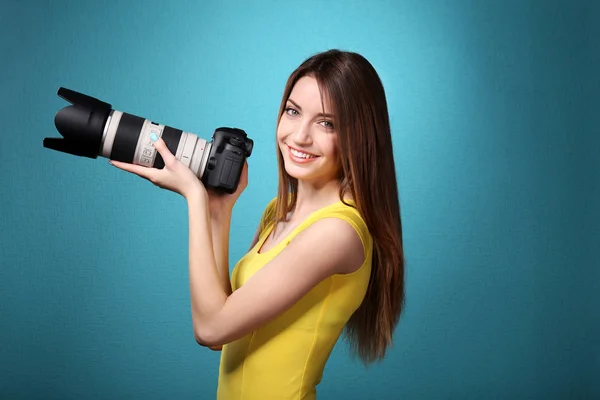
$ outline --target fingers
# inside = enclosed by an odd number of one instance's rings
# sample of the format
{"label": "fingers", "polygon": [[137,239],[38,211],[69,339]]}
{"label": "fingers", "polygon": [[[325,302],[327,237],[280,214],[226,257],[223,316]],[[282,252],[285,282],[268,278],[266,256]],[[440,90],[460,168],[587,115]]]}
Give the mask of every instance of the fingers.
{"label": "fingers", "polygon": [[160,187],[164,186],[165,179],[170,179],[165,176],[167,168],[174,166],[178,161],[175,156],[171,153],[163,139],[152,134],[150,138],[152,141],[153,145],[162,158],[166,168],[162,169],[158,169],[129,163],[112,160],[109,160],[109,163],[118,168],[128,172],[133,173],[147,180]]}
{"label": "fingers", "polygon": [[[158,172],[153,168],[151,168],[139,165],[112,160],[109,160],[109,163],[120,169],[133,173],[141,177],[152,181],[155,176],[153,175]],[[157,151],[163,159],[165,165],[170,165],[176,160],[175,156],[171,153],[166,144],[162,138],[158,137],[156,141],[153,141],[153,144]]]}
{"label": "fingers", "polygon": [[110,164],[118,168],[135,174],[150,180],[152,171],[147,167],[142,166],[113,160],[109,160]]}
{"label": "fingers", "polygon": [[172,164],[176,159],[175,157],[168,148],[166,144],[163,139],[160,137],[155,141],[153,142],[154,146],[155,147],[162,158],[166,166],[167,165]]}

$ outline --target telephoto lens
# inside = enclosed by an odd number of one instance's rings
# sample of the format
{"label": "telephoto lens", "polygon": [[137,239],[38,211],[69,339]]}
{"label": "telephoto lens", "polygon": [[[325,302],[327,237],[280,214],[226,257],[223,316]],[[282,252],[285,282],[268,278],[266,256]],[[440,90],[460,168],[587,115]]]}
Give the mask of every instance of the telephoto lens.
{"label": "telephoto lens", "polygon": [[193,133],[187,132],[151,121],[147,119],[112,109],[111,105],[90,96],[61,87],[56,94],[72,104],[60,110],[55,117],[55,125],[62,138],[44,138],[43,146],[50,149],[88,158],[106,157],[110,159],[149,167],[164,168],[164,161],[152,144],[150,137],[153,133],[162,138],[175,157],[194,172],[206,186],[220,192],[233,193],[237,189],[245,159],[251,155],[253,142],[242,129],[222,127],[215,130],[210,142]]}

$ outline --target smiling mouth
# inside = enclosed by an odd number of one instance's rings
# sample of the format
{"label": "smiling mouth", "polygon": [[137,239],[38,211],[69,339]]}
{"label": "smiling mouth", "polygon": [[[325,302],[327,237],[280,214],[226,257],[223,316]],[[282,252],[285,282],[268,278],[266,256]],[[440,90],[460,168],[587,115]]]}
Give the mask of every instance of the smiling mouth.
{"label": "smiling mouth", "polygon": [[313,159],[319,157],[317,156],[312,154],[299,151],[293,148],[288,145],[286,145],[288,148],[291,154],[296,157],[299,158],[308,160],[309,159]]}

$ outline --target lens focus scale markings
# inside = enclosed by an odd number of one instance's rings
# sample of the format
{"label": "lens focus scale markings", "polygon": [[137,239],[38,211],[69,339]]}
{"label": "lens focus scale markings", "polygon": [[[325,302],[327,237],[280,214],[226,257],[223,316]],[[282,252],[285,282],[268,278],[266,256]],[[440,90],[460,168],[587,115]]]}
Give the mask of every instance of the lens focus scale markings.
{"label": "lens focus scale markings", "polygon": [[150,138],[151,134],[155,134],[161,138],[164,129],[164,125],[157,124],[147,119],[144,122],[142,129],[139,136],[139,141],[136,150],[133,163],[147,167],[151,167],[154,165],[157,152]]}

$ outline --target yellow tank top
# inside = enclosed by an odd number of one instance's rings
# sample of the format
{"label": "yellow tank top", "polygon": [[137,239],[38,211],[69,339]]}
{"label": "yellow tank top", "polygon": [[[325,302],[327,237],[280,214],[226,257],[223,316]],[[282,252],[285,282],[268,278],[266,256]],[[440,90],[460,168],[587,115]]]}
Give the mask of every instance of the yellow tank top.
{"label": "yellow tank top", "polygon": [[232,272],[231,283],[234,291],[241,287],[255,273],[284,249],[294,237],[311,224],[323,218],[340,218],[351,224],[360,236],[364,249],[365,261],[359,269],[349,274],[335,274],[322,281],[285,312],[253,332],[235,341],[223,346],[220,364],[217,398],[221,400],[291,400],[316,399],[316,387],[321,380],[325,364],[346,323],[363,300],[369,283],[372,261],[372,239],[364,221],[356,209],[339,202],[315,211],[284,239],[274,247],[263,253],[258,252],[274,227],[273,220],[275,199],[267,206],[259,227],[259,239],[255,246],[239,261]]}

